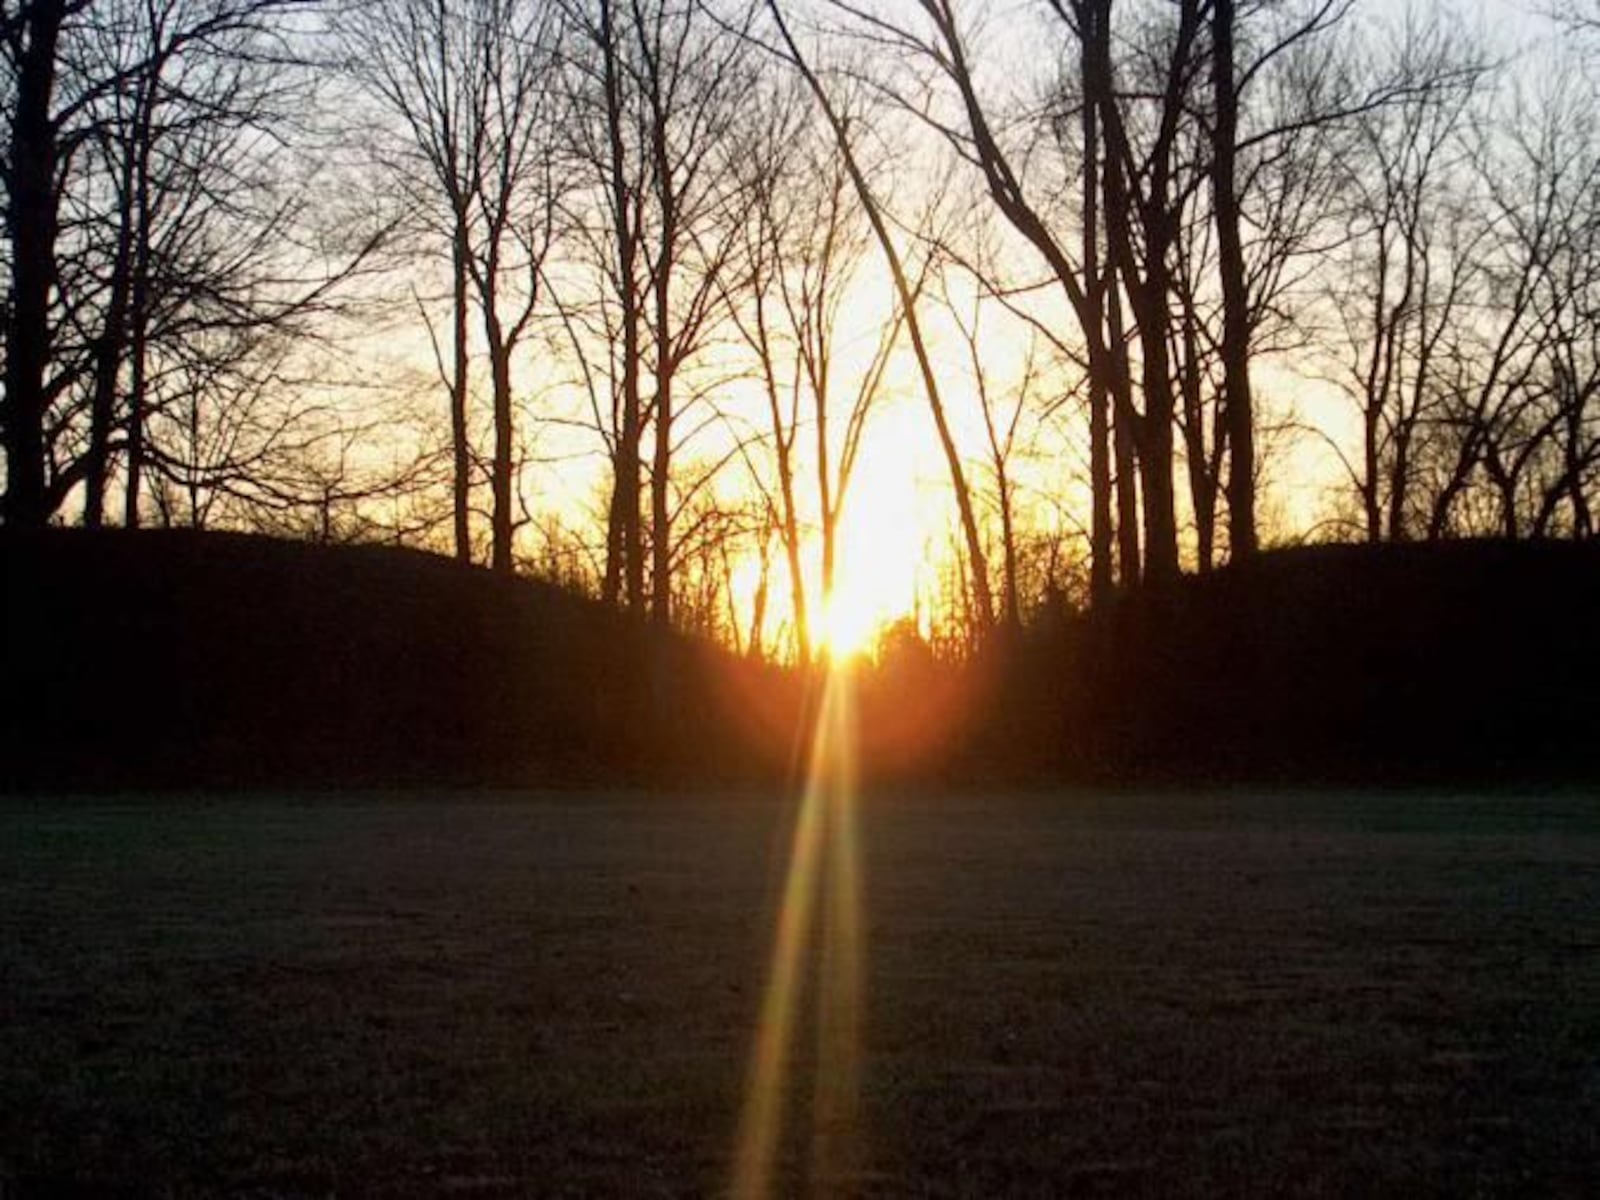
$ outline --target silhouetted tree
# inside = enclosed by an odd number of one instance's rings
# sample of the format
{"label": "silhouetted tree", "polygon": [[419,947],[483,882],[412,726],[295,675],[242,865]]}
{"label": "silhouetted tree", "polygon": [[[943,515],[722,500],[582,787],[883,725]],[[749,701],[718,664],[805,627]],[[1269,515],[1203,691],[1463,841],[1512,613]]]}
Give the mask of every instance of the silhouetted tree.
{"label": "silhouetted tree", "polygon": [[51,318],[51,291],[57,280],[55,254],[61,216],[60,168],[62,123],[56,108],[62,25],[85,8],[89,0],[28,0],[0,11],[11,103],[3,167],[11,287],[6,306],[5,437],[7,477],[5,515],[8,525],[43,526],[55,508],[46,471],[45,423],[47,410],[63,382],[49,378],[54,340]]}
{"label": "silhouetted tree", "polygon": [[956,501],[970,575],[974,627],[981,634],[994,625],[994,611],[983,544],[962,461],[952,433],[932,357],[917,314],[918,293],[892,235],[881,204],[866,177],[853,144],[849,126],[795,40],[775,0],[768,0],[767,6],[787,60],[801,73],[833,132],[840,157],[882,253],[902,309],[925,396],[936,427]]}
{"label": "silhouetted tree", "polygon": [[389,0],[355,12],[345,29],[348,57],[359,77],[398,123],[401,143],[390,157],[391,175],[417,203],[417,215],[449,248],[451,271],[450,367],[437,355],[449,394],[454,462],[454,530],[457,557],[469,557],[471,334],[468,327],[474,312],[488,378],[493,437],[490,483],[491,566],[501,573],[512,571],[519,506],[516,364],[541,306],[544,264],[554,245],[562,199],[572,183],[561,155],[567,101],[556,84],[561,32],[556,8],[542,0]]}
{"label": "silhouetted tree", "polygon": [[[885,376],[904,328],[904,312],[897,305],[870,337],[872,350],[847,378],[839,352],[841,340],[865,341],[856,322],[842,323],[846,305],[856,298],[871,237],[831,131],[821,126],[809,96],[789,98],[791,116],[770,160],[760,163],[749,182],[756,200],[746,264],[749,292],[746,305],[732,304],[736,323],[755,354],[766,401],[779,489],[773,504],[788,566],[798,662],[808,663],[812,656],[811,613],[828,605],[837,580],[839,533],[869,416],[883,389]],[[805,509],[815,512],[821,594],[809,598],[802,563],[807,532],[803,522],[797,437],[806,421],[810,421],[811,498]]]}
{"label": "silhouetted tree", "polygon": [[[33,5],[7,14],[7,54],[19,100],[8,134],[5,174],[13,268],[7,339],[8,469],[23,525],[46,519],[82,484],[85,522],[97,525],[105,516],[107,484],[119,455],[123,465],[123,520],[139,523],[144,476],[169,456],[151,441],[151,424],[167,404],[236,392],[245,381],[282,373],[286,343],[303,344],[334,311],[334,291],[360,267],[381,235],[357,218],[333,238],[308,193],[316,177],[283,138],[298,109],[304,67],[279,25],[303,0],[108,0],[92,6]],[[53,40],[31,26],[56,22]]]}

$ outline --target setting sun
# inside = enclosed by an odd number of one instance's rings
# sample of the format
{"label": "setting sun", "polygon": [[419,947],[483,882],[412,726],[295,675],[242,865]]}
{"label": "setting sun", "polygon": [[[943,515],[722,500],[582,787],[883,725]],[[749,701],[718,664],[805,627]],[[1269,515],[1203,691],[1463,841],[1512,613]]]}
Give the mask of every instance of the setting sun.
{"label": "setting sun", "polygon": [[876,608],[869,597],[857,595],[853,600],[847,593],[839,593],[826,602],[819,627],[819,640],[831,658],[842,661],[859,655],[867,650],[886,619]]}
{"label": "setting sun", "polygon": [[827,601],[819,628],[822,640],[837,658],[867,652],[884,627],[916,611],[918,582],[924,574],[929,547],[942,529],[946,514],[941,494],[921,482],[927,460],[923,414],[911,403],[883,409],[867,439],[842,522],[838,573],[833,595]]}

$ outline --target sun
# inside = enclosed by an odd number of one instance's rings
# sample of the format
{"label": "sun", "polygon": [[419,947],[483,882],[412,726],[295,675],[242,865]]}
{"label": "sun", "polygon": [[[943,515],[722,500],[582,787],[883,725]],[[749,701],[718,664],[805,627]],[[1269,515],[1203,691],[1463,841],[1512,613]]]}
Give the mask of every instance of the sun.
{"label": "sun", "polygon": [[851,483],[839,531],[838,563],[833,593],[825,603],[821,623],[822,640],[836,658],[869,652],[882,630],[918,609],[919,589],[929,568],[930,546],[937,545],[948,515],[944,495],[928,482],[928,465],[934,452],[929,446],[920,409],[902,403],[879,412]]}
{"label": "sun", "polygon": [[862,656],[870,650],[879,632],[892,618],[882,610],[882,604],[869,595],[845,589],[839,591],[825,602],[818,628],[819,640],[830,658],[837,662]]}
{"label": "sun", "polygon": [[[800,554],[806,596],[809,646],[837,662],[872,655],[884,630],[936,605],[942,548],[948,545],[953,510],[922,409],[901,402],[877,412],[849,486],[837,530],[833,587],[827,599],[822,599],[822,546],[814,523]],[[740,621],[749,622],[760,591],[767,630],[791,630],[794,618],[786,567],[781,564],[781,550],[771,549],[764,559],[753,552],[739,563],[730,584],[733,605]]]}

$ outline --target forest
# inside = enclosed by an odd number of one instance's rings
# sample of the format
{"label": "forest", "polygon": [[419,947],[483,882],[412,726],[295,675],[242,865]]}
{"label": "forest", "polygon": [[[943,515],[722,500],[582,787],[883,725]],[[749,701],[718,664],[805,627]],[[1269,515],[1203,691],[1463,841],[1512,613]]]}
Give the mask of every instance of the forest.
{"label": "forest", "polygon": [[551,581],[754,657],[801,664],[897,627],[960,659],[992,632],[1302,543],[1594,538],[1600,479],[1600,10],[1586,2],[1481,8],[1349,0],[1041,0],[1002,8],[952,0],[5,0],[2,14],[5,525],[174,526],[418,547]]}

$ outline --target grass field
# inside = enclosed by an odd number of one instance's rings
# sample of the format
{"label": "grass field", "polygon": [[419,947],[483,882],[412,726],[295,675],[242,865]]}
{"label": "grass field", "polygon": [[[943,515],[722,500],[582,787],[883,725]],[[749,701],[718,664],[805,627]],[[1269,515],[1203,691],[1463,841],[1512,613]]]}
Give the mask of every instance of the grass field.
{"label": "grass field", "polygon": [[[16,1193],[704,1195],[726,1185],[794,812],[774,798],[533,795],[0,800],[0,1161]],[[866,1007],[857,1175],[821,1188],[887,1195],[1102,1194],[1589,1195],[1600,1180],[1600,799],[1593,796],[1260,795],[871,797],[862,808]],[[783,1147],[778,1191],[807,1186],[806,1139]],[[792,1112],[806,1114],[806,1061],[798,1062]]]}

